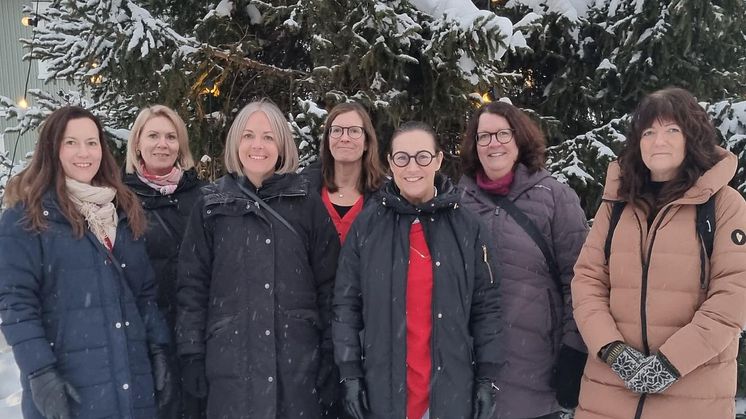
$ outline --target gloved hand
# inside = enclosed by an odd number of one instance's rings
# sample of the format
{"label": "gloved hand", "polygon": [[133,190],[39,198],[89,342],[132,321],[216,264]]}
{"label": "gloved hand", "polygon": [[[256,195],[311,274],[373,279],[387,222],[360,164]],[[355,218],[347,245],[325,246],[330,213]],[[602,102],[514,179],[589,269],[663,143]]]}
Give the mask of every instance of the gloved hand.
{"label": "gloved hand", "polygon": [[205,360],[200,356],[192,356],[188,357],[182,358],[182,386],[184,391],[190,395],[197,398],[203,398],[207,396],[208,392],[208,388],[205,367]]}
{"label": "gloved hand", "polygon": [[166,347],[155,345],[150,345],[149,348],[151,364],[158,405],[159,408],[166,406],[171,400],[173,392],[173,382],[169,365]]}
{"label": "gloved hand", "polygon": [[625,382],[637,372],[639,371],[642,362],[646,357],[645,355],[633,348],[620,341],[615,341],[604,348],[601,352],[601,359],[608,364],[617,375]]}
{"label": "gloved hand", "polygon": [[639,368],[629,379],[625,380],[625,386],[629,389],[637,393],[659,393],[664,391],[674,383],[680,377],[680,373],[670,363],[663,354],[659,353],[645,358],[641,363]]}
{"label": "gloved hand", "polygon": [[33,402],[36,407],[43,416],[48,419],[71,419],[70,402],[70,398],[79,404],[81,399],[74,387],[64,380],[53,366],[43,369],[29,376],[29,383]]}
{"label": "gloved hand", "polygon": [[555,365],[551,382],[552,386],[555,390],[555,397],[561,407],[568,409],[572,409],[577,406],[581,380],[587,357],[586,353],[578,351],[571,347],[562,345],[560,349],[558,359]]}
{"label": "gloved hand", "polygon": [[496,405],[496,392],[498,389],[494,383],[490,379],[484,378],[478,378],[475,384],[473,402],[473,419],[490,419],[495,411]]}
{"label": "gloved hand", "polygon": [[353,377],[351,378],[347,378],[342,381],[344,392],[344,404],[346,412],[354,419],[364,419],[365,417],[364,412],[368,411],[369,407],[367,398],[367,394],[364,383],[362,378],[358,377]]}
{"label": "gloved hand", "polygon": [[339,372],[334,362],[333,355],[331,352],[322,352],[319,368],[315,385],[320,404],[326,408],[331,407],[338,400]]}

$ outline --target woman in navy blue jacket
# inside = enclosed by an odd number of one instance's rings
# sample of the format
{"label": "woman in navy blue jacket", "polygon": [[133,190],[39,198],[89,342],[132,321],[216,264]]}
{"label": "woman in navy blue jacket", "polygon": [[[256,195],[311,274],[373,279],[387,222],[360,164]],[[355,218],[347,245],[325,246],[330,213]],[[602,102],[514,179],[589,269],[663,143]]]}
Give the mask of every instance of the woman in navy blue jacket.
{"label": "woman in navy blue jacket", "polygon": [[8,208],[0,219],[0,310],[2,332],[12,348],[21,373],[23,392],[22,409],[25,418],[155,418],[157,389],[159,402],[167,402],[170,382],[164,351],[169,339],[167,327],[157,308],[155,283],[142,238],[145,228],[145,219],[137,199],[122,182],[115,162],[108,148],[100,122],[87,110],[77,107],[64,107],[54,112],[45,120],[30,165],[9,181],[5,198]]}

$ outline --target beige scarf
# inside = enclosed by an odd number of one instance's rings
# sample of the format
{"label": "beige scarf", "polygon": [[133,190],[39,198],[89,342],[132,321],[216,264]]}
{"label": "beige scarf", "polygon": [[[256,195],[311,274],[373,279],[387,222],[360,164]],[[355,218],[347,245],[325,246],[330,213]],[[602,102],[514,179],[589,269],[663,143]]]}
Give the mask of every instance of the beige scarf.
{"label": "beige scarf", "polygon": [[[112,201],[116,195],[116,190],[109,187],[98,187],[76,181],[66,176],[66,186],[71,200],[77,209],[84,217],[91,231],[101,243],[108,247],[113,246],[116,236],[116,230],[118,219],[115,207]],[[109,243],[105,242],[108,237]]]}

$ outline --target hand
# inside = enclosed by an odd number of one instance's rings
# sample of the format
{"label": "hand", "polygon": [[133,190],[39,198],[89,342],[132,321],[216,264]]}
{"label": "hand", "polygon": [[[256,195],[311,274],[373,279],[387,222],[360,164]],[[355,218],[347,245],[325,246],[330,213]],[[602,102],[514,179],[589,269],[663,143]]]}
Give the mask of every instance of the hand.
{"label": "hand", "polygon": [[369,411],[367,396],[363,379],[359,377],[355,377],[351,378],[347,378],[342,381],[344,392],[344,406],[347,413],[354,419],[365,419],[364,411],[365,412]]}
{"label": "hand", "polygon": [[339,372],[334,362],[333,355],[330,353],[322,352],[322,356],[320,362],[315,387],[318,395],[319,401],[325,408],[334,405],[338,398]]}
{"label": "hand", "polygon": [[158,407],[162,408],[170,403],[173,392],[173,382],[168,362],[167,351],[165,347],[156,345],[150,345],[150,356],[155,388],[157,397]]}
{"label": "hand", "polygon": [[205,363],[204,358],[198,356],[182,359],[182,382],[183,390],[190,395],[196,398],[203,398],[207,396],[208,390],[207,380],[205,370]]}
{"label": "hand", "polygon": [[492,417],[496,407],[496,391],[498,390],[494,383],[490,380],[485,378],[479,378],[475,384],[473,403],[473,419],[488,419]]}
{"label": "hand", "polygon": [[638,371],[625,381],[625,386],[629,389],[637,393],[660,393],[664,391],[674,383],[680,377],[679,373],[661,353],[647,357],[643,360]]}
{"label": "hand", "polygon": [[555,390],[556,399],[561,407],[568,409],[575,408],[578,404],[578,399],[581,381],[587,357],[586,353],[578,351],[568,346],[562,345],[560,349],[559,356],[553,372],[552,382],[552,386]]}
{"label": "hand", "polygon": [[75,402],[80,403],[81,399],[74,387],[64,380],[58,373],[54,367],[48,367],[29,376],[29,383],[33,402],[36,407],[43,416],[48,419],[71,419],[70,404],[69,399],[72,398]]}
{"label": "hand", "polygon": [[602,351],[601,357],[622,380],[626,382],[631,377],[641,368],[641,363],[646,357],[645,355],[633,348],[620,341],[615,341],[605,347]]}

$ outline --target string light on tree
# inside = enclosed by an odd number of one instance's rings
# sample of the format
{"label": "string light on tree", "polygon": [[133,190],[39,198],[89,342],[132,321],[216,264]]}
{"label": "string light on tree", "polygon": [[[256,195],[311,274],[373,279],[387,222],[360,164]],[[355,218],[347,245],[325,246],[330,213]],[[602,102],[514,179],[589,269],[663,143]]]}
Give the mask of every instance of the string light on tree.
{"label": "string light on tree", "polygon": [[25,26],[36,26],[37,24],[37,20],[29,16],[23,16],[21,20],[22,25]]}
{"label": "string light on tree", "polygon": [[27,109],[29,106],[27,99],[24,97],[23,97],[18,100],[18,105],[20,108]]}

